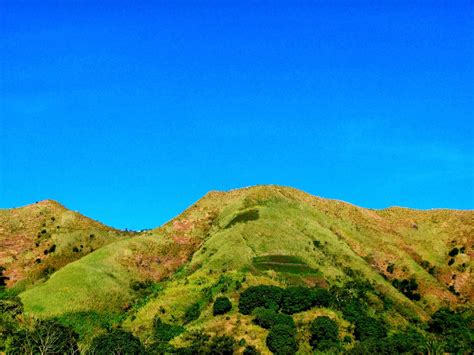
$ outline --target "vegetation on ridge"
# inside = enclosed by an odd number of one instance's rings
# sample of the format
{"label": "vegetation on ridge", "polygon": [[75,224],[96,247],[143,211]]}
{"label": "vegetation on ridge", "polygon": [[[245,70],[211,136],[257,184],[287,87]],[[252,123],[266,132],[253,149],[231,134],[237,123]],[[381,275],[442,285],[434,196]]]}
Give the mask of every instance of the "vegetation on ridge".
{"label": "vegetation on ridge", "polygon": [[[51,319],[76,332],[79,349],[85,353],[99,342],[95,337],[135,337],[130,343],[151,354],[172,353],[234,353],[310,353],[314,351],[362,353],[470,352],[473,334],[471,263],[474,231],[473,211],[417,211],[395,208],[378,211],[360,208],[342,202],[321,199],[294,189],[275,186],[258,186],[224,193],[211,192],[179,216],[162,227],[123,238],[103,246],[54,272],[47,280],[28,287],[19,294],[25,310],[1,319],[4,349],[26,332],[34,331],[34,322],[27,326],[21,319]],[[20,289],[7,290],[7,301]]]}

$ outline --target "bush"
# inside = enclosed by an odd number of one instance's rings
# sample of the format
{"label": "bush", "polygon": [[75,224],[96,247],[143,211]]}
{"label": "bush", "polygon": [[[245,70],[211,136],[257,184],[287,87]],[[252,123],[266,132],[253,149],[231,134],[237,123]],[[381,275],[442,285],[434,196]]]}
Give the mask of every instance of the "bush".
{"label": "bush", "polygon": [[459,249],[456,247],[452,249],[448,254],[450,257],[454,257],[459,254]]}
{"label": "bush", "polygon": [[243,352],[243,355],[260,355],[260,353],[254,346],[250,345],[247,345]]}
{"label": "bush", "polygon": [[332,305],[334,301],[334,297],[327,289],[321,288],[317,288],[313,289],[313,306],[326,307],[328,307]]}
{"label": "bush", "polygon": [[281,303],[281,311],[288,314],[292,314],[308,310],[313,306],[315,301],[314,294],[311,289],[301,286],[295,286],[286,288],[283,292]]}
{"label": "bush", "polygon": [[230,298],[224,297],[217,297],[215,301],[213,307],[213,314],[215,315],[224,314],[228,312],[232,309],[232,304],[229,299]]}
{"label": "bush", "polygon": [[278,310],[280,307],[283,292],[282,288],[275,286],[259,285],[261,286],[253,286],[248,288],[241,293],[239,301],[239,311],[243,314],[247,315],[251,314],[254,309],[258,307],[261,307]]}
{"label": "bush", "polygon": [[385,337],[387,332],[385,324],[379,320],[369,316],[364,315],[357,318],[355,322],[355,329],[354,334],[357,340],[363,340],[369,338],[376,338],[380,339]]}
{"label": "bush", "polygon": [[184,327],[177,325],[170,324],[163,322],[159,316],[154,318],[153,327],[153,335],[156,340],[161,341],[167,342],[179,335],[184,331]]}
{"label": "bush", "polygon": [[468,312],[464,313],[451,310],[447,308],[441,308],[433,314],[432,318],[429,323],[429,330],[440,338],[445,342],[445,351],[451,353],[466,353],[474,348],[474,331],[472,327],[474,323],[474,316]]}
{"label": "bush", "polygon": [[333,320],[326,316],[321,316],[313,320],[310,325],[310,330],[311,336],[310,343],[313,348],[322,351],[326,351],[335,346],[339,345],[339,331],[337,323]]}
{"label": "bush", "polygon": [[236,346],[236,342],[234,338],[230,336],[224,335],[220,336],[216,336],[211,338],[209,345],[209,354],[224,355],[232,355],[234,352]]}
{"label": "bush", "polygon": [[417,281],[413,278],[409,279],[405,279],[401,281],[394,279],[392,282],[393,286],[395,287],[407,297],[412,300],[416,300],[417,301],[421,299],[421,298],[420,294],[415,291],[418,289],[418,285]]}
{"label": "bush", "polygon": [[283,324],[293,328],[296,328],[294,321],[292,317],[286,314],[277,313],[274,310],[262,308],[256,308],[253,313],[255,316],[253,322],[261,327],[265,329],[269,329],[278,324]]}
{"label": "bush", "polygon": [[145,349],[138,338],[137,338],[128,332],[120,329],[115,329],[107,333],[94,338],[88,351],[88,354],[100,355],[121,354],[138,354],[136,355],[146,354]]}
{"label": "bush", "polygon": [[266,339],[266,344],[270,351],[277,354],[295,354],[298,348],[296,338],[296,329],[287,325],[281,324],[277,324],[271,328],[268,335]]}
{"label": "bush", "polygon": [[199,303],[196,302],[186,309],[184,317],[184,322],[187,323],[188,323],[199,318],[200,314],[200,307]]}

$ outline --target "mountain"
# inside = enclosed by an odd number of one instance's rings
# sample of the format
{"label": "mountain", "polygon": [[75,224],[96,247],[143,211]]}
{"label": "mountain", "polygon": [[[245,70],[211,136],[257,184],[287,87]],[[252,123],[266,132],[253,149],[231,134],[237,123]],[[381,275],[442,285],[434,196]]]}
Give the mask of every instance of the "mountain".
{"label": "mountain", "polygon": [[[310,322],[317,317],[329,317],[338,325],[340,339],[346,339],[339,349],[348,350],[365,343],[360,335],[360,320],[375,319],[390,333],[416,324],[423,333],[427,323],[440,308],[463,309],[471,307],[474,293],[471,275],[474,237],[474,211],[439,210],[424,211],[395,207],[382,210],[365,209],[340,201],[319,198],[292,188],[277,186],[257,186],[226,192],[210,192],[176,218],[153,230],[127,235],[67,210],[58,204],[48,201],[18,209],[1,211],[2,262],[10,279],[6,283],[15,289],[15,282],[25,278],[36,281],[19,294],[27,314],[43,319],[55,317],[63,324],[71,326],[80,334],[83,346],[87,348],[94,336],[117,326],[134,334],[148,347],[154,344],[157,330],[164,324],[177,332],[170,342],[176,349],[189,346],[193,330],[200,330],[214,337],[225,334],[266,354],[272,346],[270,332],[242,309],[242,293],[266,285],[278,286],[269,290],[330,290],[336,305],[325,304],[291,313],[298,327],[296,346],[301,354],[311,352]],[[364,308],[363,318],[358,318],[345,309],[348,291]],[[233,309],[224,315],[216,314],[214,302],[218,297],[227,297]],[[36,275],[42,268],[33,262],[37,259],[56,270],[45,281]],[[51,245],[57,245],[55,252],[43,254]],[[40,246],[31,246],[36,239],[41,240],[46,235]],[[27,272],[22,272],[22,265],[27,265]],[[289,306],[278,303],[282,310]]]}
{"label": "mountain", "polygon": [[44,200],[24,207],[0,210],[0,265],[3,269],[3,282],[9,287],[19,284],[27,285],[46,277],[71,262],[76,260],[105,245],[125,237],[127,233],[113,229],[80,214],[69,210],[57,202],[50,200]]}

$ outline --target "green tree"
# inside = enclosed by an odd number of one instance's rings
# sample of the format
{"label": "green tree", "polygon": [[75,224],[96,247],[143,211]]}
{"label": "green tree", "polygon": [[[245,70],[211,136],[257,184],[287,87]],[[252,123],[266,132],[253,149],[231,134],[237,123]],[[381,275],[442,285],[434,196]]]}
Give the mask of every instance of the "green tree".
{"label": "green tree", "polygon": [[177,325],[170,324],[162,321],[162,319],[158,316],[156,316],[153,323],[153,333],[156,340],[161,341],[167,342],[179,335],[184,331],[184,327]]}
{"label": "green tree", "polygon": [[270,351],[277,354],[295,354],[298,348],[296,337],[296,329],[287,325],[281,324],[277,324],[271,328],[268,335],[266,339],[266,344]]}
{"label": "green tree", "polygon": [[146,354],[145,348],[141,343],[139,339],[129,332],[119,329],[115,329],[94,338],[87,354],[102,355],[123,355],[127,354],[142,355]]}
{"label": "green tree", "polygon": [[275,286],[260,285],[258,286],[253,286],[248,288],[241,293],[239,301],[239,311],[243,314],[247,315],[251,314],[254,309],[258,307],[262,307],[267,308],[278,310],[280,308],[283,291],[283,289],[279,287]]}
{"label": "green tree", "polygon": [[335,346],[339,345],[339,330],[338,326],[336,322],[330,318],[326,316],[321,316],[313,320],[310,325],[310,330],[311,336],[310,343],[313,348],[322,351],[326,351]]}
{"label": "green tree", "polygon": [[184,322],[187,323],[188,323],[199,318],[201,312],[200,309],[200,304],[197,302],[191,305],[186,309],[184,317]]}
{"label": "green tree", "polygon": [[268,329],[278,324],[283,324],[291,327],[296,328],[293,318],[289,315],[275,312],[274,310],[259,307],[255,309],[253,313],[255,317],[253,322],[263,328]]}
{"label": "green tree", "polygon": [[215,315],[224,314],[228,312],[232,309],[232,304],[228,297],[220,296],[222,297],[217,297],[214,303],[213,308],[213,314]]}
{"label": "green tree", "polygon": [[292,286],[287,288],[283,291],[281,303],[281,311],[288,314],[292,314],[304,311],[310,309],[314,304],[315,300],[314,296],[314,292],[310,289],[306,287],[300,286]]}

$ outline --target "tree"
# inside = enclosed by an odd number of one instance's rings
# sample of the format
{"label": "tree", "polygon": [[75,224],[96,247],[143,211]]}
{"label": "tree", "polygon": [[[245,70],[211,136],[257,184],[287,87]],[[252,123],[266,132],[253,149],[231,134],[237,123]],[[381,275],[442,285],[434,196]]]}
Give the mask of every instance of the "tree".
{"label": "tree", "polygon": [[250,287],[241,293],[239,301],[239,311],[243,314],[247,315],[251,314],[254,309],[258,307],[262,307],[267,308],[278,310],[280,307],[283,292],[282,288],[275,286],[260,285]]}
{"label": "tree", "polygon": [[216,298],[216,299],[213,306],[213,314],[215,315],[224,314],[228,312],[232,309],[232,304],[229,298],[223,296]]}
{"label": "tree", "polygon": [[247,345],[243,352],[243,355],[259,355],[260,353],[254,346],[250,345]]}
{"label": "tree", "polygon": [[274,310],[259,307],[255,309],[253,313],[255,316],[253,322],[263,328],[268,329],[278,324],[283,324],[291,327],[296,328],[293,318],[289,315],[275,312]]}
{"label": "tree", "polygon": [[187,323],[188,323],[199,318],[201,312],[200,309],[200,305],[197,301],[196,303],[194,303],[186,309],[184,317],[184,322]]}
{"label": "tree", "polygon": [[296,339],[296,329],[287,325],[281,324],[277,324],[271,328],[269,333],[266,339],[266,344],[270,351],[277,354],[293,354],[297,352],[298,347]]}
{"label": "tree", "polygon": [[326,316],[320,316],[313,320],[310,325],[310,330],[311,336],[310,343],[313,348],[321,351],[325,351],[339,344],[339,330],[338,326],[336,322],[330,318]]}
{"label": "tree", "polygon": [[221,335],[223,336],[216,336],[211,338],[209,345],[209,352],[210,354],[221,355],[232,355],[234,352],[236,346],[236,342],[234,338],[230,336],[226,335]]}
{"label": "tree", "polygon": [[334,297],[327,289],[323,288],[317,288],[313,289],[313,306],[326,307],[330,307],[334,300]]}
{"label": "tree", "polygon": [[293,286],[285,289],[282,294],[281,307],[283,313],[292,314],[304,311],[310,309],[313,305],[315,301],[314,294],[311,289],[301,286]]}
{"label": "tree", "polygon": [[79,352],[77,342],[79,335],[70,328],[63,325],[54,320],[37,320],[32,330],[26,330],[23,334],[22,345],[21,343],[22,352],[34,354],[78,354]]}
{"label": "tree", "polygon": [[177,325],[170,324],[163,322],[159,316],[156,316],[153,323],[153,329],[155,340],[167,342],[179,335],[184,331],[184,327]]}
{"label": "tree", "polygon": [[144,355],[146,354],[144,346],[141,344],[140,340],[130,333],[121,329],[115,329],[107,333],[98,336],[94,338],[87,354],[102,355],[118,355],[131,354]]}

